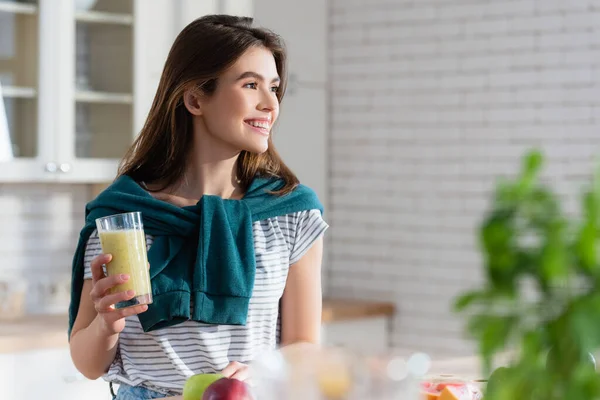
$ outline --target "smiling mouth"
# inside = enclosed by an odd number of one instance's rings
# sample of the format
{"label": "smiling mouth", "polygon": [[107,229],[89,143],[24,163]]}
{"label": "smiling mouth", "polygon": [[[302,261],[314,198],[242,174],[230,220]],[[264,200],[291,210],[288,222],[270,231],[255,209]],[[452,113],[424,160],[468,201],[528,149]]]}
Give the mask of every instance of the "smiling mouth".
{"label": "smiling mouth", "polygon": [[268,136],[270,132],[270,124],[267,122],[245,121],[244,122],[245,124],[252,129],[258,133],[259,133],[265,136]]}

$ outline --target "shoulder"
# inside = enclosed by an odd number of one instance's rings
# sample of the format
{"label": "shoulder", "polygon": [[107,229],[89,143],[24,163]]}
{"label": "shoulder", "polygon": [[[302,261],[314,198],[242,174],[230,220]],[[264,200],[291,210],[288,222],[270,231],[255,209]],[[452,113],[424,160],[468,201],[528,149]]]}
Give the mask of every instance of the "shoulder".
{"label": "shoulder", "polygon": [[244,200],[251,210],[254,221],[273,217],[282,216],[315,209],[323,213],[324,208],[315,191],[306,185],[299,184],[289,192],[281,193],[281,181],[274,178],[270,180],[261,179],[254,181],[252,186],[246,194]]}
{"label": "shoulder", "polygon": [[[283,179],[275,176],[267,177],[257,177],[252,182],[248,190],[247,197],[251,198],[257,195],[260,196],[266,193],[278,192],[285,187],[285,183]],[[294,186],[292,190],[282,195],[274,195],[281,197],[303,197],[307,199],[318,200],[318,196],[314,190],[305,184],[299,183]]]}
{"label": "shoulder", "polygon": [[276,220],[281,229],[285,231],[295,237],[298,231],[309,226],[317,223],[327,225],[325,222],[320,209],[309,209],[307,210],[299,211],[278,216],[273,220]]}
{"label": "shoulder", "polygon": [[284,237],[290,251],[290,264],[296,262],[310,247],[314,242],[322,236],[329,226],[324,220],[320,209],[309,209],[290,213],[273,218],[270,220],[275,221],[283,236]]}
{"label": "shoulder", "polygon": [[276,218],[280,223],[284,223],[296,226],[302,222],[308,219],[323,219],[322,213],[321,209],[315,208],[290,213],[283,215],[277,216]]}
{"label": "shoulder", "polygon": [[86,205],[86,211],[89,213],[93,213],[105,208],[115,208],[115,205],[120,203],[132,196],[151,197],[149,193],[137,182],[127,175],[121,175],[114,180],[110,185],[103,190],[92,200]]}
{"label": "shoulder", "polygon": [[299,195],[313,197],[318,199],[317,192],[310,187],[304,184],[300,183],[296,185],[292,191],[292,193]]}

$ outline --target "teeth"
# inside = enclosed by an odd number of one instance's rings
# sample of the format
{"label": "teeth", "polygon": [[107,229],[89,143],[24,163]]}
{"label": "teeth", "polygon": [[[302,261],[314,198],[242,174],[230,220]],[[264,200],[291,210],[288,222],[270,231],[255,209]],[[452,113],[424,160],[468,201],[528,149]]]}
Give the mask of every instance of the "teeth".
{"label": "teeth", "polygon": [[248,124],[252,126],[265,129],[269,129],[269,123],[267,122],[249,121],[248,120]]}

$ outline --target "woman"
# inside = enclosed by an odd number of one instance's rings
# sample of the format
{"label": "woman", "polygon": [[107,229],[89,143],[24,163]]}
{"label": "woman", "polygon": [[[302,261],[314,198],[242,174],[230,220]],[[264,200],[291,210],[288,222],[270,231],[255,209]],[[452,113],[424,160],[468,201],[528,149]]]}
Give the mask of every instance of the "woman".
{"label": "woman", "polygon": [[[193,374],[219,372],[242,381],[248,378],[248,363],[263,350],[286,346],[289,350],[302,343],[318,343],[321,313],[321,281],[322,235],[328,226],[322,219],[322,207],[313,191],[298,183],[296,176],[286,167],[273,147],[271,129],[278,116],[285,87],[286,54],[278,36],[269,31],[253,27],[251,18],[216,15],[196,19],[179,34],[170,52],[146,124],[122,162],[116,181],[86,207],[86,225],[82,231],[73,264],[73,286],[70,310],[70,347],[73,361],[81,373],[91,379],[103,378],[120,385],[116,399],[155,398],[180,394],[186,379]],[[102,266],[110,261],[110,254],[102,254],[93,220],[106,215],[143,210],[154,304],[115,310],[114,303],[133,298],[134,293],[108,294],[108,289],[128,279],[121,276],[105,277]],[[197,287],[197,277],[207,280],[202,288]],[[183,289],[166,290],[176,283]]]}

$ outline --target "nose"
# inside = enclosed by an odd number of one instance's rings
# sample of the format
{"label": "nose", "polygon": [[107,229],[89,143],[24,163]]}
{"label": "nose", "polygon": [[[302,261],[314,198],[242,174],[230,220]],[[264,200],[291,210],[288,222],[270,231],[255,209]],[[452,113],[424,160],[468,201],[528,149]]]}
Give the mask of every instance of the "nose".
{"label": "nose", "polygon": [[279,106],[279,102],[276,96],[273,92],[269,90],[270,91],[261,91],[260,101],[257,106],[257,110],[269,112],[276,110]]}

